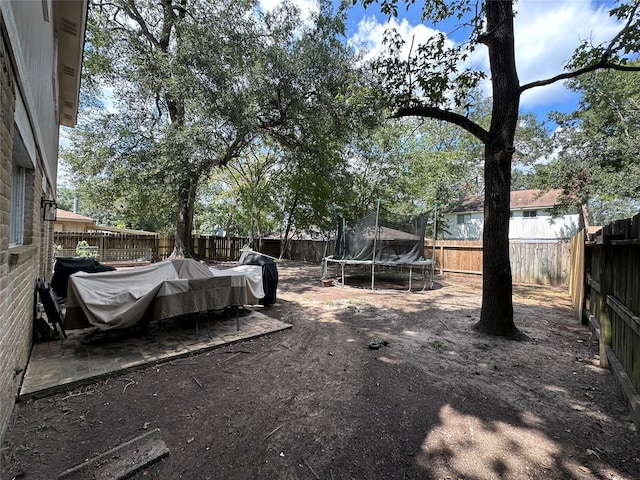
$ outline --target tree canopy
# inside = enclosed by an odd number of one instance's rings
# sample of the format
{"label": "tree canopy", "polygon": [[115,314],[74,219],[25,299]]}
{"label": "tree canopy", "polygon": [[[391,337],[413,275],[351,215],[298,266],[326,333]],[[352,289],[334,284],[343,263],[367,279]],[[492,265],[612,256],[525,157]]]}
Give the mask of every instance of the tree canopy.
{"label": "tree canopy", "polygon": [[187,1],[167,0],[156,3],[130,0],[96,1],[91,5],[88,27],[86,73],[94,93],[106,85],[113,88],[113,108],[108,112],[92,101],[76,132],[71,135],[71,147],[63,152],[85,194],[100,191],[111,203],[118,204],[117,194],[129,196],[126,205],[135,205],[143,218],[158,204],[165,205],[164,218],[173,216],[177,239],[175,255],[190,255],[194,211],[199,184],[218,166],[225,165],[261,143],[277,142],[291,158],[312,160],[327,169],[327,160],[348,137],[353,123],[374,118],[365,102],[354,101],[364,86],[355,55],[344,43],[344,12],[339,8],[335,13],[331,2],[324,1],[308,23],[302,23],[298,9],[286,2],[271,12],[262,12],[255,1]]}

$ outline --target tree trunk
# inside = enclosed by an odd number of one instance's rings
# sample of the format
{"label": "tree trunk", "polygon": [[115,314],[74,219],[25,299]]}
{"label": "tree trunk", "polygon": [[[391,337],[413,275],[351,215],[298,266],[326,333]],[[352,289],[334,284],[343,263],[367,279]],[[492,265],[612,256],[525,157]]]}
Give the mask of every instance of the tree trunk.
{"label": "tree trunk", "polygon": [[263,247],[263,233],[262,226],[260,222],[259,221],[257,226],[258,228],[258,244],[257,249],[258,251],[262,251]]}
{"label": "tree trunk", "polygon": [[578,225],[582,228],[587,228],[590,226],[588,205],[586,202],[581,205],[580,218],[581,222],[579,222],[583,225]]}
{"label": "tree trunk", "polygon": [[502,152],[492,152],[488,146],[485,153],[485,189],[483,244],[483,282],[482,303],[480,320],[475,327],[480,331],[491,335],[506,336],[515,336],[518,332],[513,321],[512,288],[512,277],[509,254],[510,185],[510,174],[511,164],[510,159],[503,158]]}
{"label": "tree trunk", "polygon": [[183,181],[178,190],[178,217],[176,227],[176,231],[175,246],[170,258],[194,258],[195,254],[193,246],[192,230],[193,222],[193,215],[197,185],[195,181],[187,179]]}
{"label": "tree trunk", "polygon": [[296,208],[297,208],[298,198],[298,193],[297,190],[288,215],[284,238],[281,241],[281,245],[279,258],[281,259],[284,258],[289,241],[289,236],[291,228],[293,216]]}
{"label": "tree trunk", "polygon": [[513,316],[512,291],[512,277],[509,254],[510,187],[511,179],[511,162],[514,151],[513,142],[517,123],[520,91],[515,62],[512,3],[496,0],[486,2],[487,30],[486,36],[482,41],[488,46],[493,90],[493,107],[491,124],[487,141],[485,145],[485,187],[483,249],[483,295],[480,319],[475,328],[481,332],[498,336],[516,336],[520,333],[515,326]]}

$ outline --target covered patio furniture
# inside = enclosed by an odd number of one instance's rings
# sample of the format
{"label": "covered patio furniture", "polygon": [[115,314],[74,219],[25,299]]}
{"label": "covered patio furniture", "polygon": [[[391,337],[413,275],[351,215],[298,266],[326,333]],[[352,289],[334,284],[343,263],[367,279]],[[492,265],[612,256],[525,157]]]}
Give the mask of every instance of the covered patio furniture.
{"label": "covered patio furniture", "polygon": [[92,326],[102,330],[126,329],[137,324],[142,320],[149,321],[175,317],[194,313],[246,305],[256,305],[264,296],[262,282],[261,267],[244,266],[228,269],[218,269],[207,266],[191,259],[165,261],[142,267],[93,274],[79,272],[69,277],[65,324],[67,330]]}
{"label": "covered patio furniture", "polygon": [[260,266],[262,273],[262,277],[264,293],[264,297],[260,300],[260,304],[267,306],[275,304],[277,299],[276,293],[278,282],[278,273],[276,264],[272,257],[259,252],[248,250],[242,253],[238,262],[239,265],[256,266]]}
{"label": "covered patio furniture", "polygon": [[67,295],[67,290],[68,280],[71,275],[80,271],[91,273],[96,273],[115,270],[115,268],[109,265],[102,264],[92,258],[74,257],[60,257],[56,259],[54,266],[54,272],[51,281],[51,286],[60,299],[64,299]]}

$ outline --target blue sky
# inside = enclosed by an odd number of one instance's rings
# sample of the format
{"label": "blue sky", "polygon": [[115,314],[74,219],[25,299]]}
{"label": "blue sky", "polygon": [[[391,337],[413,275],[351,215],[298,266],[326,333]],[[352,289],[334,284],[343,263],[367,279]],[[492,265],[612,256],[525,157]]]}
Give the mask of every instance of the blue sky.
{"label": "blue sky", "polygon": [[[521,84],[548,78],[562,72],[564,64],[569,58],[582,39],[592,38],[595,44],[613,37],[621,25],[607,15],[613,1],[577,0],[521,0],[515,3],[517,14],[515,21],[517,62],[518,73]],[[425,24],[420,21],[420,6],[424,3],[419,0],[408,12],[401,6],[398,19],[390,19],[380,14],[378,6],[374,4],[364,10],[360,3],[350,9],[348,21],[348,36],[353,45],[366,48],[372,53],[379,50],[383,32],[392,25],[408,39],[415,35],[416,41],[431,36],[435,30],[447,33],[452,42],[463,42],[465,38],[456,36],[451,24],[437,26]],[[553,85],[530,90],[524,93],[521,99],[521,112],[535,112],[540,120],[545,120],[548,112],[552,110],[570,111],[576,108],[577,96],[562,86],[561,82]],[[479,66],[487,65],[486,50],[480,47],[470,61]],[[315,8],[315,0],[292,0],[304,12],[312,12]],[[263,7],[269,9],[281,0],[262,0]],[[484,86],[486,95],[491,93],[488,82]]]}

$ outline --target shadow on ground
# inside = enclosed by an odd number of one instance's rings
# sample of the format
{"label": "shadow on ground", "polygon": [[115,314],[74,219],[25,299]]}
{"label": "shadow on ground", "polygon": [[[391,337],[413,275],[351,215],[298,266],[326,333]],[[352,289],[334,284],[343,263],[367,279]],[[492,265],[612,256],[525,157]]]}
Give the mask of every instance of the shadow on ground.
{"label": "shadow on ground", "polygon": [[[456,478],[477,479],[640,478],[640,442],[627,408],[610,373],[598,366],[597,345],[588,329],[577,322],[562,289],[515,287],[516,324],[531,338],[525,343],[480,335],[470,327],[478,320],[481,297],[479,277],[453,276],[437,277],[439,289],[406,293],[402,284],[377,291],[358,287],[351,278],[346,288],[321,287],[319,266],[294,262],[281,262],[278,303],[264,314],[294,326],[290,329],[140,369],[42,399],[17,403],[3,448],[2,477],[46,478],[156,427],[170,451],[169,457],[137,474],[132,478],[175,479],[352,479]],[[388,343],[377,351],[367,348],[372,339]]]}

